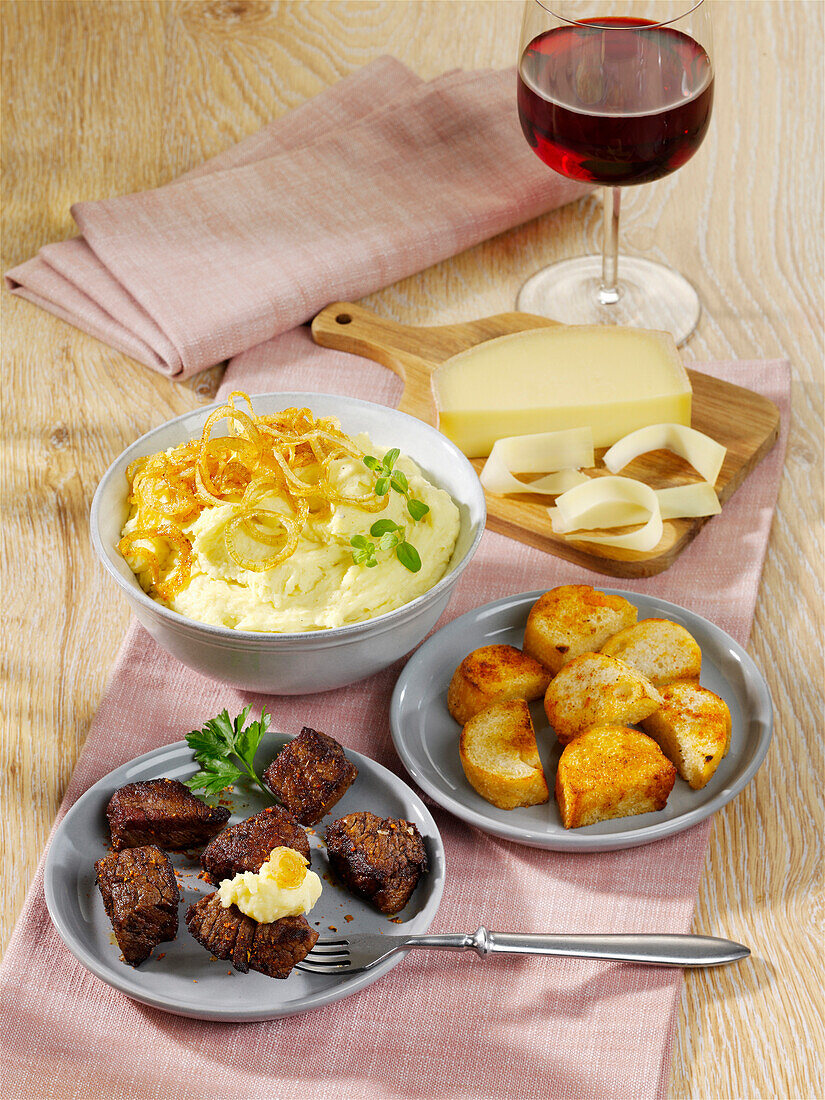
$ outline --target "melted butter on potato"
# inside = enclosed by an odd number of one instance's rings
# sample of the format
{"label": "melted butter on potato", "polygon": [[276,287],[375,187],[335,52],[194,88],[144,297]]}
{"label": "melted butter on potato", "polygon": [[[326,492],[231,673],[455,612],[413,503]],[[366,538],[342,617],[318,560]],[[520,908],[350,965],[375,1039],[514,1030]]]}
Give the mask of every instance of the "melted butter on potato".
{"label": "melted butter on potato", "polygon": [[244,872],[222,882],[218,891],[222,907],[227,908],[234,904],[244,914],[261,923],[271,923],[287,916],[296,916],[310,912],[322,893],[322,882],[316,873],[307,869],[305,857],[291,848],[281,846],[271,850],[269,858],[256,873]]}

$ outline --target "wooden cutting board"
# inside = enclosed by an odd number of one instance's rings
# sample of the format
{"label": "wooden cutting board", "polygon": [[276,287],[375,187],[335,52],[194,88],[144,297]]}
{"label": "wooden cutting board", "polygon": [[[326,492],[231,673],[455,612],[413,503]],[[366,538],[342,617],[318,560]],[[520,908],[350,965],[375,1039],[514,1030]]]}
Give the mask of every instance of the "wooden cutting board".
{"label": "wooden cutting board", "polygon": [[[312,322],[312,335],[317,344],[372,359],[394,371],[405,383],[399,409],[437,427],[438,413],[432,381],[435,372],[454,355],[490,338],[556,324],[542,317],[513,311],[461,324],[433,327],[403,326],[355,304],[338,301],[323,309]],[[627,578],[652,576],[668,568],[707,521],[703,518],[665,521],[662,539],[652,551],[641,553],[565,539],[553,533],[547,509],[548,499],[526,494],[506,497],[487,493],[488,528],[600,573]],[[692,426],[719,441],[728,451],[715,488],[723,505],[775,443],[779,432],[779,410],[772,402],[748,389],[688,369],[693,391]],[[640,457],[620,473],[636,478],[657,489],[702,480],[687,462],[667,451],[656,451]],[[597,468],[585,472],[594,476],[610,473],[600,465],[604,450],[597,450]],[[479,458],[472,463],[480,471],[485,461]]]}

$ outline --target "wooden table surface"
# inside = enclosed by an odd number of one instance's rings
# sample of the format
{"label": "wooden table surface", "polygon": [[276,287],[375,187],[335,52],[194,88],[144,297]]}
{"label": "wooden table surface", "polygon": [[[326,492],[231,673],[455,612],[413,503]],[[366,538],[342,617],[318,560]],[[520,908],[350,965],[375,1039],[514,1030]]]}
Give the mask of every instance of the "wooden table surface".
{"label": "wooden table surface", "polygon": [[[789,357],[794,371],[791,438],[749,649],[768,678],[776,709],[776,735],[766,763],[748,789],[716,816],[697,906],[694,929],[748,942],[754,953],[749,964],[686,975],[671,1089],[672,1097],[813,1097],[822,1095],[820,937],[822,796],[822,287],[822,73],[823,4],[715,2],[717,97],[710,134],[696,156],[672,177],[624,192],[622,244],[629,251],[669,261],[696,283],[705,306],[700,326],[683,351],[686,359]],[[272,3],[232,0],[198,3],[6,2],[0,5],[3,27],[3,270],[33,255],[42,244],[73,235],[70,202],[147,188],[166,182],[383,52],[393,54],[428,79],[452,67],[504,67],[515,62],[521,4],[448,2]],[[126,605],[103,579],[87,538],[87,513],[96,482],[112,458],[140,433],[212,396],[221,372],[216,367],[183,386],[169,381],[4,291],[2,482],[6,565],[2,818],[5,883],[2,893],[2,936],[7,942],[130,617]],[[599,248],[600,204],[593,195],[369,297],[366,303],[399,320],[427,324],[464,320],[511,308],[520,282],[545,262]]]}

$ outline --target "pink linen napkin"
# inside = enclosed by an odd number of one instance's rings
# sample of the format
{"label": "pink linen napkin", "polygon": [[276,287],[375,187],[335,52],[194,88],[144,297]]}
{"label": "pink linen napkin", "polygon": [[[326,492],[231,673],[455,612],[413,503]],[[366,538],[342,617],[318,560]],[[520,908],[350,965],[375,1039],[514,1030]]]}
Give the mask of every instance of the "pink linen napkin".
{"label": "pink linen napkin", "polygon": [[[225,1025],[183,1019],[139,1005],[92,977],[65,949],[47,917],[40,865],[0,972],[8,1100],[104,1097],[177,1100],[206,1094],[219,1100],[396,1100],[409,1097],[660,1100],[667,1092],[681,974],[671,971],[574,960],[501,959],[413,954],[383,979],[355,996],[303,1016],[257,1024]],[[431,805],[446,848],[448,882],[432,931],[472,930],[477,926],[528,931],[689,932],[710,824],[642,848],[589,856],[539,851],[488,836]],[[487,531],[441,623],[486,601],[525,590],[577,582],[623,586],[663,596],[707,616],[744,644],[748,638],[782,467],[789,417],[789,367],[780,361],[706,364],[699,369],[764,393],[781,407],[783,430],[780,442],[668,572],[644,582],[612,581]],[[391,742],[387,719],[390,694],[403,663],[339,692],[298,698],[255,698],[203,678],[171,660],[135,625],[127,635],[57,820],[90,785],[118,765],[158,745],[182,739],[199,716],[267,701],[277,728],[296,733],[304,724],[331,731],[346,744],[405,775]],[[334,377],[335,391],[392,405],[401,392],[399,379],[375,363],[313,346],[307,332],[297,329],[233,361],[222,389],[328,391]]]}
{"label": "pink linen napkin", "polygon": [[305,321],[331,300],[355,300],[588,192],[590,188],[549,171],[531,151],[520,130],[515,110],[515,71],[452,72],[426,84],[397,61],[384,56],[177,181],[151,191],[74,205],[71,210],[83,237],[45,246],[35,258],[8,271],[5,280],[10,289],[158,371],[181,378],[233,356]]}

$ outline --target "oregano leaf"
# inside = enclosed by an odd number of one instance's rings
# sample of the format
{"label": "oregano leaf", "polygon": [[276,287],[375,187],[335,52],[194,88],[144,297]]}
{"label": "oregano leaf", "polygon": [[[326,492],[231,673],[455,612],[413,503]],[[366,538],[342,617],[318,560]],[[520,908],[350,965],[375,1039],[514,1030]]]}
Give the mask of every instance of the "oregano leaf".
{"label": "oregano leaf", "polygon": [[373,536],[377,537],[386,533],[400,530],[400,526],[390,519],[384,518],[374,522],[370,528],[370,532]]}
{"label": "oregano leaf", "polygon": [[417,521],[423,518],[429,511],[429,506],[422,501],[410,497],[407,502],[407,509],[412,518]]}
{"label": "oregano leaf", "polygon": [[379,548],[383,551],[391,549],[400,544],[402,540],[401,537],[397,531],[392,531],[390,532],[385,532],[381,537],[379,541]]}
{"label": "oregano leaf", "polygon": [[406,541],[399,543],[396,549],[396,556],[403,566],[412,572],[418,572],[421,568],[422,563],[418,552],[413,545]]}

